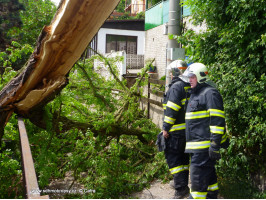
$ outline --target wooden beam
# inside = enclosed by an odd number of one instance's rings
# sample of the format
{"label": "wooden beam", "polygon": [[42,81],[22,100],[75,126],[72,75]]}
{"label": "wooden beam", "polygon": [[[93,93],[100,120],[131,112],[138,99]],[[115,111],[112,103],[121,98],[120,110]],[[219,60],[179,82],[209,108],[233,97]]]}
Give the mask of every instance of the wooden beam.
{"label": "wooden beam", "polygon": [[157,101],[152,99],[147,99],[149,98],[142,97],[141,99],[143,102],[147,102],[158,106],[162,108],[163,108],[162,102]]}
{"label": "wooden beam", "polygon": [[19,134],[20,136],[21,154],[22,160],[23,176],[26,192],[26,197],[29,199],[47,199],[50,197],[48,196],[40,196],[40,192],[38,184],[32,156],[29,142],[25,126],[23,119],[20,116],[18,119]]}
{"label": "wooden beam", "polygon": [[148,91],[150,93],[156,95],[160,97],[164,97],[164,92],[156,90],[153,90],[149,88]]}
{"label": "wooden beam", "polygon": [[161,85],[165,85],[165,81],[163,80],[161,80],[149,78],[148,81],[149,79],[149,83],[157,84]]}

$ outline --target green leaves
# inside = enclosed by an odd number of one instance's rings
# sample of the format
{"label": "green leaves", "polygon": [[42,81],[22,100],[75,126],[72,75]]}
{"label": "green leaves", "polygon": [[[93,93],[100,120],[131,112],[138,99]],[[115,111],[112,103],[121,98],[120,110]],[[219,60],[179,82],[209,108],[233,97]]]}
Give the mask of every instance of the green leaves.
{"label": "green leaves", "polygon": [[10,37],[14,38],[19,38],[20,43],[27,44],[34,46],[39,35],[43,27],[49,25],[52,18],[56,11],[56,7],[55,6],[51,1],[47,0],[20,0],[20,1],[24,6],[25,8],[26,9],[20,12],[20,17],[23,24],[22,28],[18,29],[11,30],[9,33]]}

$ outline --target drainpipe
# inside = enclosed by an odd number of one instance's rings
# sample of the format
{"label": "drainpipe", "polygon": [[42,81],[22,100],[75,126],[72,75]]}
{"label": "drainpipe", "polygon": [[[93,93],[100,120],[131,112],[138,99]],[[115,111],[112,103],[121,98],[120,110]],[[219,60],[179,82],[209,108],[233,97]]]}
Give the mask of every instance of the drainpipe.
{"label": "drainpipe", "polygon": [[[169,11],[168,30],[168,35],[173,35],[171,34],[177,35],[181,35],[181,28],[180,24],[181,20],[181,11],[180,0],[169,0]],[[168,89],[168,85],[170,84],[171,80],[169,70],[167,70],[167,66],[173,61],[173,56],[171,56],[175,48],[179,48],[180,46],[175,39],[168,39],[166,50],[167,54],[167,58],[166,73],[166,80],[165,93]]]}
{"label": "drainpipe", "polygon": [[[169,13],[168,30],[168,34],[180,35],[181,34],[180,23],[181,17],[181,13],[180,0],[169,0]],[[175,39],[169,39],[168,42],[168,48],[175,48],[180,47]]]}
{"label": "drainpipe", "polygon": [[148,0],[146,0],[145,3],[145,7],[146,9],[145,10],[149,9],[148,8]]}

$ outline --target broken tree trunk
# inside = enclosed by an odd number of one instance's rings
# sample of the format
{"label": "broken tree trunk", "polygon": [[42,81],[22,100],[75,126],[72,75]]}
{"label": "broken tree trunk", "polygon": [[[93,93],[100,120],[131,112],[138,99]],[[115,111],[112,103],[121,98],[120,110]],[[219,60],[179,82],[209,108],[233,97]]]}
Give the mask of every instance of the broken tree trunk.
{"label": "broken tree trunk", "polygon": [[59,92],[67,83],[67,74],[82,54],[90,42],[101,26],[118,4],[120,0],[62,0],[52,22],[49,26],[44,27],[38,39],[36,49],[30,57],[23,71],[14,78],[4,87],[0,93],[0,141],[3,133],[3,128],[13,112],[26,117],[30,115],[30,112],[41,105],[45,105],[48,101],[54,98],[55,94]]}

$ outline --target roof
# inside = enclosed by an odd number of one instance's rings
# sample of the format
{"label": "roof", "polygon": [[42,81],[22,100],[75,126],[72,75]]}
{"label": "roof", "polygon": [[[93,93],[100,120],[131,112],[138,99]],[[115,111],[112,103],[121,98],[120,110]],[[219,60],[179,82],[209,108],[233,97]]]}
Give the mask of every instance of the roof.
{"label": "roof", "polygon": [[129,30],[144,31],[145,21],[144,19],[130,19],[126,20],[108,20],[103,24],[101,28],[107,28],[116,29]]}

